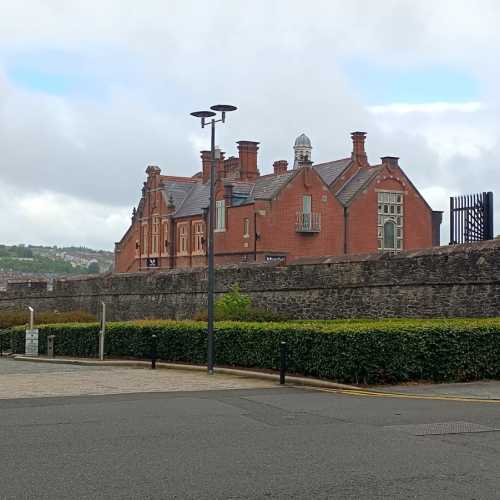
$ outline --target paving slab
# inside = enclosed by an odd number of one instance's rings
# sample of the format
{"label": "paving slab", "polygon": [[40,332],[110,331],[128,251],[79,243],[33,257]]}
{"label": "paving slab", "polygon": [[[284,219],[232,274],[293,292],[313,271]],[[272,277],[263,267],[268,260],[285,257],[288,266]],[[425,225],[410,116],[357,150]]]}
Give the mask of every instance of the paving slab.
{"label": "paving slab", "polygon": [[193,391],[231,389],[248,389],[277,387],[275,382],[224,374],[217,374],[210,376],[203,372],[180,370],[151,369],[132,367],[87,366],[30,362],[23,363],[7,358],[0,358],[0,399],[93,395],[152,392]]}

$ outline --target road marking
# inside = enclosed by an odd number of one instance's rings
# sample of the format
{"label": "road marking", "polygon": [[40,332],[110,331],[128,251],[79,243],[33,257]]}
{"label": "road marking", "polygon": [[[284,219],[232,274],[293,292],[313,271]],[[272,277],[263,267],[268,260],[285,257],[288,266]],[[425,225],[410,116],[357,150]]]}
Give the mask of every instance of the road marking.
{"label": "road marking", "polygon": [[332,389],[313,387],[309,387],[310,389],[320,391],[340,394],[352,396],[381,397],[407,399],[432,400],[441,401],[453,401],[457,402],[480,403],[500,404],[500,399],[487,399],[468,397],[437,395],[424,395],[401,393],[393,392],[395,393],[382,392],[359,389]]}

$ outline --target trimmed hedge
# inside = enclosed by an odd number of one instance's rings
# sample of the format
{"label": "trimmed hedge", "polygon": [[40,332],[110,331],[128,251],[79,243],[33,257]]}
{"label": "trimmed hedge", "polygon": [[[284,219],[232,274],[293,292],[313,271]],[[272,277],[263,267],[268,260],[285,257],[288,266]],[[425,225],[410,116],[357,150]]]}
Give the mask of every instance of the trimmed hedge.
{"label": "trimmed hedge", "polygon": [[[446,381],[465,381],[500,377],[500,318],[487,319],[397,320],[310,321],[270,323],[221,322],[216,324],[216,364],[222,365],[276,370],[279,366],[279,341],[287,341],[289,354],[288,372],[335,380],[346,383],[374,384],[393,383],[413,380]],[[164,361],[204,364],[206,360],[206,324],[201,322],[183,321],[144,321],[140,322],[108,323],[106,337],[106,355],[112,357],[149,358],[151,334],[158,335],[158,357]],[[45,352],[47,335],[55,334],[56,355],[97,357],[99,324],[39,325],[40,335],[39,342],[41,354]],[[12,332],[15,352],[24,353],[24,333],[18,328]]]}

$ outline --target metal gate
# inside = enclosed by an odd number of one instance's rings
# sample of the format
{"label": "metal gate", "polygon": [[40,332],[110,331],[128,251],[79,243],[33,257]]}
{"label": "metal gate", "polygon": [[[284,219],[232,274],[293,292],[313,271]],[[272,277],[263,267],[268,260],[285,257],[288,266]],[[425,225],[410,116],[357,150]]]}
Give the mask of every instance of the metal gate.
{"label": "metal gate", "polygon": [[493,192],[484,192],[475,194],[454,197],[450,197],[450,244],[456,244],[487,240],[493,239]]}

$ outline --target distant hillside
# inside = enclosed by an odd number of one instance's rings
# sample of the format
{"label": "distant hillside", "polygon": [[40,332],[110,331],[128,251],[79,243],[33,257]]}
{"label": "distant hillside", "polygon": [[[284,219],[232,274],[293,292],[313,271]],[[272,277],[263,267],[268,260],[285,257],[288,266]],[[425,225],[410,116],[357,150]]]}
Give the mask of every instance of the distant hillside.
{"label": "distant hillside", "polygon": [[96,251],[85,247],[52,247],[25,245],[16,245],[12,246],[0,245],[0,288],[3,288],[8,280],[23,279],[36,279],[45,278],[50,280],[55,278],[73,275],[92,274],[111,271],[113,266],[114,257],[112,252],[100,250]]}

